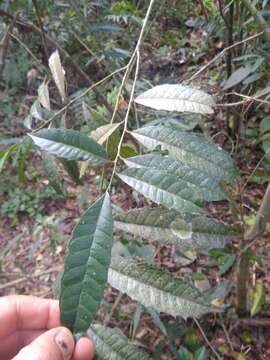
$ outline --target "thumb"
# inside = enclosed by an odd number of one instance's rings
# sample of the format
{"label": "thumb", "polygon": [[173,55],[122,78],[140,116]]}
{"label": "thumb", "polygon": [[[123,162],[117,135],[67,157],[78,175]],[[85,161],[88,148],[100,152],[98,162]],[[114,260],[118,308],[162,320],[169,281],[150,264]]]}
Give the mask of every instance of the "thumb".
{"label": "thumb", "polygon": [[71,333],[68,329],[63,327],[60,327],[47,331],[38,337],[29,345],[23,348],[13,360],[70,360],[74,349],[74,342],[73,337]]}

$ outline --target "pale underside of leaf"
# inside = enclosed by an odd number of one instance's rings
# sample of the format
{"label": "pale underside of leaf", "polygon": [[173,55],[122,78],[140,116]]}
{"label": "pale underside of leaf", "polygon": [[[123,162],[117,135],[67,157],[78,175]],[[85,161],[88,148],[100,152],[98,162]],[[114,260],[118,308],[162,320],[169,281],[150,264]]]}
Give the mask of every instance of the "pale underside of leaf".
{"label": "pale underside of leaf", "polygon": [[96,314],[103,296],[104,289],[107,281],[107,276],[110,260],[113,237],[112,215],[109,195],[107,193],[97,200],[84,214],[75,228],[70,242],[68,248],[69,252],[65,262],[64,272],[61,281],[60,305],[61,313],[61,323],[66,326],[75,334],[85,334]]}
{"label": "pale underside of leaf", "polygon": [[170,157],[176,160],[179,160],[197,169],[197,170],[206,171],[215,178],[231,182],[234,180],[237,174],[232,160],[228,154],[215,144],[210,142],[202,136],[197,134],[184,132],[177,129],[168,128],[162,125],[160,126],[147,126],[134,131],[131,133],[136,139],[150,150],[154,150],[157,146],[161,146],[161,150],[168,150]]}
{"label": "pale underside of leaf", "polygon": [[160,312],[164,312],[174,316],[180,316],[185,319],[189,317],[197,317],[210,312],[218,312],[222,309],[213,307],[208,299],[187,281],[177,278],[171,274],[148,264],[137,263],[129,259],[119,258],[113,258],[109,271],[108,278],[109,283],[114,287],[147,307],[151,307]]}
{"label": "pale underside of leaf", "polygon": [[41,149],[59,157],[61,157],[70,160],[90,161],[97,165],[103,165],[106,161],[106,153],[104,149],[97,143],[86,135],[76,131],[64,129],[45,129],[33,134],[28,134],[32,139]]}
{"label": "pale underside of leaf", "polygon": [[163,84],[146,91],[135,99],[136,103],[153,108],[157,110],[162,110],[182,112],[188,112],[204,114],[211,114],[215,111],[213,109],[215,102],[212,96],[200,90],[178,84]]}
{"label": "pale underside of leaf", "polygon": [[175,160],[167,156],[156,155],[152,154],[147,154],[145,155],[132,157],[124,160],[127,165],[132,168],[150,168],[162,171],[167,174],[170,174],[182,180],[192,184],[197,187],[197,191],[202,194],[202,199],[209,201],[217,201],[222,200],[226,198],[219,185],[219,179],[209,175],[206,171],[198,170],[190,165],[178,160]]}
{"label": "pale underside of leaf", "polygon": [[210,219],[202,216],[188,216],[181,215],[175,211],[158,208],[144,208],[131,210],[123,214],[119,214],[114,217],[114,225],[116,229],[124,231],[137,237],[151,241],[157,241],[163,244],[174,244],[180,250],[187,249],[208,250],[214,248],[221,248],[234,239],[236,235],[235,231],[231,227],[220,222],[214,219]]}
{"label": "pale underside of leaf", "polygon": [[202,194],[200,193],[195,185],[186,182],[173,176],[157,170],[145,168],[129,168],[118,175],[122,180],[147,198],[154,202],[165,206],[170,209],[174,209],[181,212],[186,213],[198,214],[202,212],[200,205],[202,205]]}
{"label": "pale underside of leaf", "polygon": [[97,324],[93,324],[89,329],[87,333],[89,337],[93,340],[94,344],[95,344],[96,352],[100,360],[147,360],[150,358],[148,356],[130,341],[128,339],[118,328],[111,328]]}
{"label": "pale underside of leaf", "polygon": [[60,58],[58,50],[57,50],[50,56],[49,61],[49,65],[52,75],[63,102],[64,102],[66,98],[65,83],[65,73],[63,67],[62,67]]}
{"label": "pale underside of leaf", "polygon": [[48,85],[48,82],[46,82],[45,79],[39,87],[38,90],[38,99],[40,103],[41,103],[43,107],[49,111],[51,110],[50,101]]}
{"label": "pale underside of leaf", "polygon": [[93,131],[92,131],[90,135],[92,139],[93,139],[101,145],[112,135],[115,130],[119,127],[120,123],[113,123],[115,124],[110,124],[104,125],[99,127]]}

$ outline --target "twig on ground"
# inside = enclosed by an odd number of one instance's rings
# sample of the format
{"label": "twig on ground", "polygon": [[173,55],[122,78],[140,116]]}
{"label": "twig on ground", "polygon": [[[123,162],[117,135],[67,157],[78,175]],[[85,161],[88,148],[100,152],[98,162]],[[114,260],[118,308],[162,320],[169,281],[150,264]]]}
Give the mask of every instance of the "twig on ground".
{"label": "twig on ground", "polygon": [[220,356],[219,355],[213,347],[209,341],[204,331],[200,325],[197,319],[195,318],[193,318],[194,321],[200,331],[201,334],[205,341],[208,346],[218,359],[220,359]]}
{"label": "twig on ground", "polygon": [[111,309],[109,313],[110,314],[107,314],[104,321],[104,325],[108,325],[112,317],[114,312],[121,300],[123,296],[123,295],[120,291],[116,299],[115,300],[114,304],[113,304]]}
{"label": "twig on ground", "polygon": [[17,279],[7,283],[0,285],[0,290],[2,290],[15,285],[19,284],[28,280],[34,277],[38,277],[49,274],[54,272],[58,272],[63,268],[58,266],[58,267],[53,268],[43,271],[41,271],[35,274],[33,274],[29,276],[25,276],[21,278]]}

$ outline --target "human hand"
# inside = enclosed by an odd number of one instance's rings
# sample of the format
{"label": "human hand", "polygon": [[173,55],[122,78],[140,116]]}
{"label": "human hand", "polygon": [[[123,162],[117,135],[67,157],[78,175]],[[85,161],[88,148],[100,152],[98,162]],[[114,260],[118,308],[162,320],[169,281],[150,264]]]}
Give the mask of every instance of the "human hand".
{"label": "human hand", "polygon": [[94,356],[94,344],[87,338],[81,338],[75,346],[72,334],[66,327],[60,327],[60,315],[59,304],[57,300],[41,299],[29,296],[8,296],[0,298],[0,360],[7,360],[11,359],[16,360],[91,360]]}

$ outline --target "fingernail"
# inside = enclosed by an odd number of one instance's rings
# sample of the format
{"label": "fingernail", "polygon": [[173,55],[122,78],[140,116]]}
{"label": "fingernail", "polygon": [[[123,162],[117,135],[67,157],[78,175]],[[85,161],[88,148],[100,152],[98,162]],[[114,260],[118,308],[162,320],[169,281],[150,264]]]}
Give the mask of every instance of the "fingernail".
{"label": "fingernail", "polygon": [[67,360],[71,358],[73,349],[71,349],[70,342],[70,336],[72,335],[69,335],[68,331],[62,330],[55,336],[55,341],[61,352],[63,356],[63,359]]}

